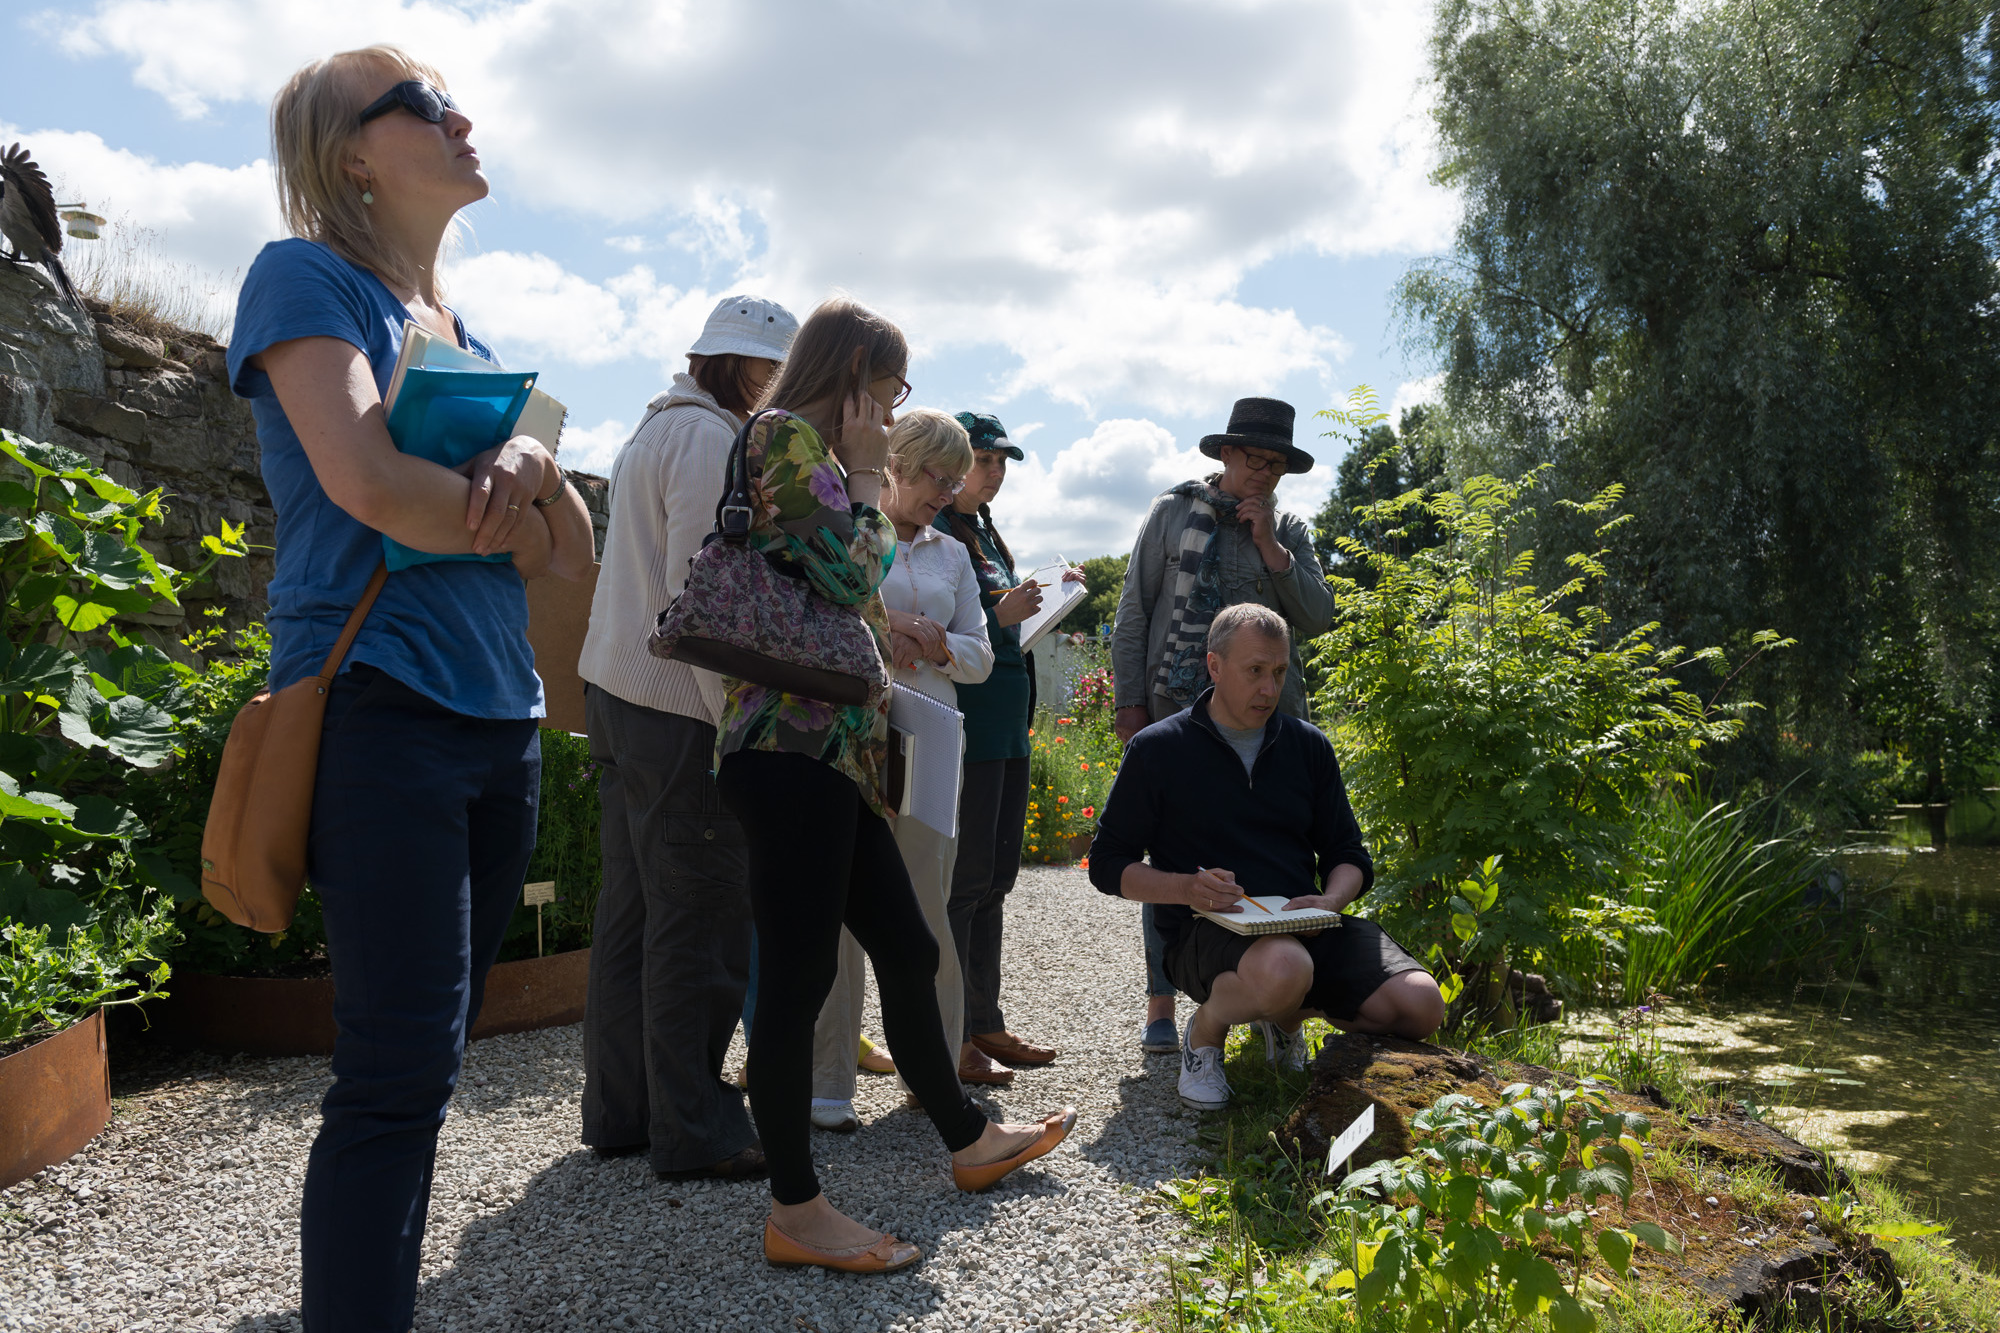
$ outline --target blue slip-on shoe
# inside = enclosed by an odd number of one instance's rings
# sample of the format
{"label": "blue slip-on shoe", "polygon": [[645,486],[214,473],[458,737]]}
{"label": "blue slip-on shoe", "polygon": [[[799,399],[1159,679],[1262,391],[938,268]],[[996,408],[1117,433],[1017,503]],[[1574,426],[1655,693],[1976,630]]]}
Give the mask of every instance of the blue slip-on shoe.
{"label": "blue slip-on shoe", "polygon": [[1164,1018],[1148,1022],[1142,1031],[1141,1050],[1149,1054],[1174,1054],[1179,1052],[1181,1047],[1180,1037],[1171,1018]]}

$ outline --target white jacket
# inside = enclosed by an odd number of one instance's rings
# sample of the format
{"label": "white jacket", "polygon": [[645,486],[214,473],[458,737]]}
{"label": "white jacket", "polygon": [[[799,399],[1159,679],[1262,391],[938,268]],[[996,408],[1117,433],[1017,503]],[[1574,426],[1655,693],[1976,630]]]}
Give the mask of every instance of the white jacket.
{"label": "white jacket", "polygon": [[923,659],[910,669],[893,671],[896,681],[946,703],[956,705],[955,683],[978,684],[989,677],[994,661],[976,576],[965,546],[934,527],[923,524],[910,544],[898,543],[896,561],[878,590],[887,608],[921,614],[945,626],[947,645],[954,662],[941,668]]}
{"label": "white jacket", "polygon": [[679,373],[670,388],[649,401],[648,412],[614,461],[610,475],[609,520],[589,628],[577,667],[582,678],[630,703],[717,724],[724,703],[720,678],[713,673],[652,656],[645,646],[658,617],[685,585],[690,560],[712,530],[728,456],[739,422],[685,373]]}

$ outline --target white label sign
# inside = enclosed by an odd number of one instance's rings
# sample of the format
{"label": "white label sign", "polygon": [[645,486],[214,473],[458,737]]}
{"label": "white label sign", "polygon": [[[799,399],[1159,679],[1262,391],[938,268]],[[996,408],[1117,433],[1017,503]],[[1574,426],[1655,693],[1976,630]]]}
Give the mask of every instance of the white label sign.
{"label": "white label sign", "polygon": [[547,881],[523,884],[523,900],[526,905],[539,905],[551,903],[555,900],[555,881]]}
{"label": "white label sign", "polygon": [[1371,1103],[1336,1139],[1330,1147],[1324,1175],[1330,1176],[1336,1167],[1343,1162],[1367,1140],[1374,1130],[1375,1122],[1374,1108]]}

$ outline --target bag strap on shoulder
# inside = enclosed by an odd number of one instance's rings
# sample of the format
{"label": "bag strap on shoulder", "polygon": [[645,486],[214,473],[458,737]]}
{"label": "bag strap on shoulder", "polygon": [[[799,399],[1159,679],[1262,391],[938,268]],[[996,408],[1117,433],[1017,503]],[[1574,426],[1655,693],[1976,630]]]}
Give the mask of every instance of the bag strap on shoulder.
{"label": "bag strap on shoulder", "polygon": [[385,584],[388,572],[386,562],[377,568],[349,617],[340,636],[318,674],[323,686],[332,680],[348,652],[374,602]]}
{"label": "bag strap on shoulder", "polygon": [[753,514],[750,499],[750,480],[748,462],[748,441],[757,421],[775,409],[765,409],[751,415],[739,429],[732,444],[727,466],[724,493],[718,504],[715,531],[731,544],[740,546],[747,541]]}

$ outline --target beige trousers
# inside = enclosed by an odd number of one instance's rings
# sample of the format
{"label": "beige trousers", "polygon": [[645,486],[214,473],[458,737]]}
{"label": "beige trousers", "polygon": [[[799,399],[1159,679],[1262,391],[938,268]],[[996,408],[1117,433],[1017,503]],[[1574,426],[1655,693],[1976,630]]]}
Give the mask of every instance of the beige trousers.
{"label": "beige trousers", "polygon": [[[895,836],[925,918],[938,942],[940,962],[936,982],[938,1003],[953,1069],[957,1068],[959,1052],[955,1037],[962,1029],[964,1014],[964,987],[956,948],[950,930],[946,908],[956,856],[956,839],[947,838],[911,817],[897,819]],[[851,1102],[855,1091],[867,968],[865,953],[845,928],[841,929],[838,973],[815,1026],[812,1097]]]}

